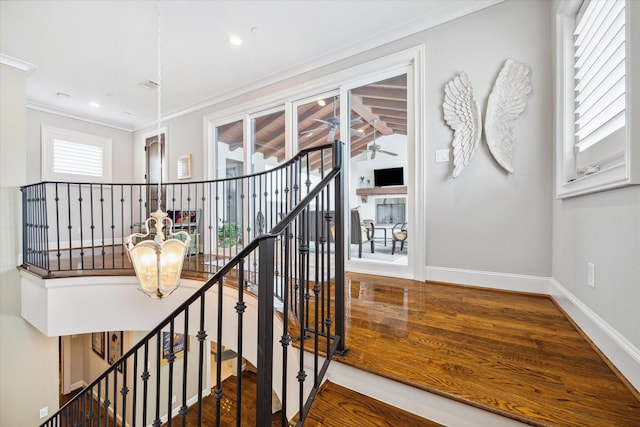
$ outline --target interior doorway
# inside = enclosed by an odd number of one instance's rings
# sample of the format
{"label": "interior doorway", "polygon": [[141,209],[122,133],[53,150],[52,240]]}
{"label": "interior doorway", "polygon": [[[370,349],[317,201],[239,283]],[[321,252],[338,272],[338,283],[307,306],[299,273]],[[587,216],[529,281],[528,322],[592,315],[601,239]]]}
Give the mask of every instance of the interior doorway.
{"label": "interior doorway", "polygon": [[[145,157],[146,171],[145,176],[147,187],[147,217],[158,209],[158,191],[157,186],[151,184],[157,184],[163,181],[162,178],[166,175],[162,165],[166,165],[165,134],[160,133],[160,143],[156,134],[145,139]],[[162,187],[160,195],[162,199],[166,201],[164,188]]]}

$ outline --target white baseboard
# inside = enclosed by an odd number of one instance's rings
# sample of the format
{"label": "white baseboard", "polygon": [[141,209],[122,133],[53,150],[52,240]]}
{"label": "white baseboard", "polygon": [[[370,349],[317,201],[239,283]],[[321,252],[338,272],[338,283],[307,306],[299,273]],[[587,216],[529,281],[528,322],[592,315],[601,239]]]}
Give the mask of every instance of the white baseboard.
{"label": "white baseboard", "polygon": [[640,390],[640,350],[636,347],[615,329],[554,279],[550,279],[549,293],[568,315],[606,356],[637,390]]}
{"label": "white baseboard", "polygon": [[440,282],[482,287],[502,290],[544,294],[548,294],[549,284],[550,277],[533,276],[493,272],[449,268],[445,267],[426,266],[426,280]]}

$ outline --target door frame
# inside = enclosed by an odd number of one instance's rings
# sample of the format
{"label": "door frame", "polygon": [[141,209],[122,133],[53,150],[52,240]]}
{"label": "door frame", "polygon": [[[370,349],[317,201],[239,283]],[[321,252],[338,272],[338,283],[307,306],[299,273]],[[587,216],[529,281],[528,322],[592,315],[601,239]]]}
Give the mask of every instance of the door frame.
{"label": "door frame", "polygon": [[[407,216],[413,236],[425,236],[424,201],[425,195],[424,168],[419,168],[418,164],[427,164],[417,160],[424,158],[424,141],[421,122],[418,118],[422,116],[422,93],[418,91],[422,77],[419,62],[421,55],[419,50],[409,63],[381,67],[381,71],[371,73],[361,78],[341,85],[340,96],[341,102],[346,108],[341,109],[341,133],[345,147],[343,151],[343,190],[345,195],[343,218],[349,218],[350,208],[350,191],[355,192],[355,188],[350,188],[351,179],[351,135],[349,131],[349,118],[351,113],[350,96],[351,90],[403,74],[407,74],[407,154],[408,179],[407,184],[407,208]],[[402,265],[366,259],[352,259],[347,256],[344,267],[348,271],[407,278],[423,281],[425,277],[425,239],[409,237],[408,242],[408,265]],[[346,254],[350,254],[350,222],[345,221],[344,245]]]}

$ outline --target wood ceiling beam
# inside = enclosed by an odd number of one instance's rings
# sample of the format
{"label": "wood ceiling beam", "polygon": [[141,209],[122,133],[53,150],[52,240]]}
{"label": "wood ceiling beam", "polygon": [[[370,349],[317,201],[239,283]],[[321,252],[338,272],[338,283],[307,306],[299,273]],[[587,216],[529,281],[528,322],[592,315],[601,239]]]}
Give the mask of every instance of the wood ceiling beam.
{"label": "wood ceiling beam", "polygon": [[403,119],[406,121],[407,119],[407,112],[402,110],[389,109],[385,108],[379,108],[375,107],[371,109],[373,113],[381,117],[384,116]]}
{"label": "wood ceiling beam", "polygon": [[351,90],[351,93],[362,97],[383,99],[387,100],[402,101],[406,102],[407,97],[407,93],[406,89],[392,88],[377,88],[370,85],[362,87]]}
{"label": "wood ceiling beam", "polygon": [[[379,119],[379,117],[372,112],[370,107],[364,104],[362,98],[358,96],[351,95],[351,109],[354,111],[368,123],[372,125],[374,119]],[[393,131],[387,127],[385,123],[378,121],[376,125],[377,131],[384,135],[389,135],[393,133]]]}
{"label": "wood ceiling beam", "polygon": [[362,102],[366,105],[372,108],[378,107],[379,108],[383,108],[402,111],[407,111],[407,104],[406,100],[400,101],[396,101],[377,98],[367,97],[362,97]]}

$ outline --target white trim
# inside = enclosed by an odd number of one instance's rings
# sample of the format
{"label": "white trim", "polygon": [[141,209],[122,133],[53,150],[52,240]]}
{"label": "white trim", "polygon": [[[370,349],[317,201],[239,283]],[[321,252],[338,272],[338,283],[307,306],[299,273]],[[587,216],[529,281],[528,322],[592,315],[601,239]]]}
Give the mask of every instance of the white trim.
{"label": "white trim", "polygon": [[638,66],[637,58],[640,54],[640,44],[636,41],[640,35],[640,4],[627,0],[625,5],[626,21],[625,27],[626,31],[626,94],[627,98],[626,119],[626,138],[624,160],[621,165],[570,181],[569,173],[576,169],[576,156],[573,151],[574,143],[574,127],[573,70],[573,65],[567,55],[573,56],[573,28],[575,20],[575,14],[581,4],[580,0],[563,0],[558,2],[553,14],[554,20],[553,32],[554,42],[554,92],[555,118],[554,135],[555,157],[555,198],[560,199],[613,189],[631,185],[640,184],[640,150],[634,142],[638,132],[634,125],[640,118],[640,90],[635,82]]}
{"label": "white trim", "polygon": [[[111,184],[113,175],[113,140],[110,138],[45,125],[41,125],[41,176],[43,181],[65,181],[77,183],[98,183]],[[61,173],[53,171],[54,142],[58,137],[74,143],[94,147],[100,147],[102,154],[102,176],[78,175]]]}
{"label": "white trim", "polygon": [[128,128],[89,118],[81,116],[71,113],[60,110],[53,107],[40,104],[36,103],[32,101],[27,101],[26,108],[47,113],[69,118],[93,124],[115,129],[118,130],[133,133],[133,128]]}
{"label": "white trim", "polygon": [[28,78],[34,71],[38,70],[36,66],[32,64],[14,57],[13,57],[0,53],[0,64],[6,65],[26,72]]}
{"label": "white trim", "polygon": [[523,426],[521,422],[467,404],[432,393],[380,376],[352,367],[334,360],[330,364],[325,378],[329,381],[422,417],[445,425],[454,426],[477,427],[492,426],[496,427]]}
{"label": "white trim", "polygon": [[565,288],[559,282],[551,278],[549,293],[568,315],[606,356],[636,389],[640,390],[640,350],[597,314]]}
{"label": "white trim", "polygon": [[431,281],[482,287],[501,290],[543,294],[548,294],[549,284],[549,277],[482,271],[430,266],[426,266],[426,280]]}

